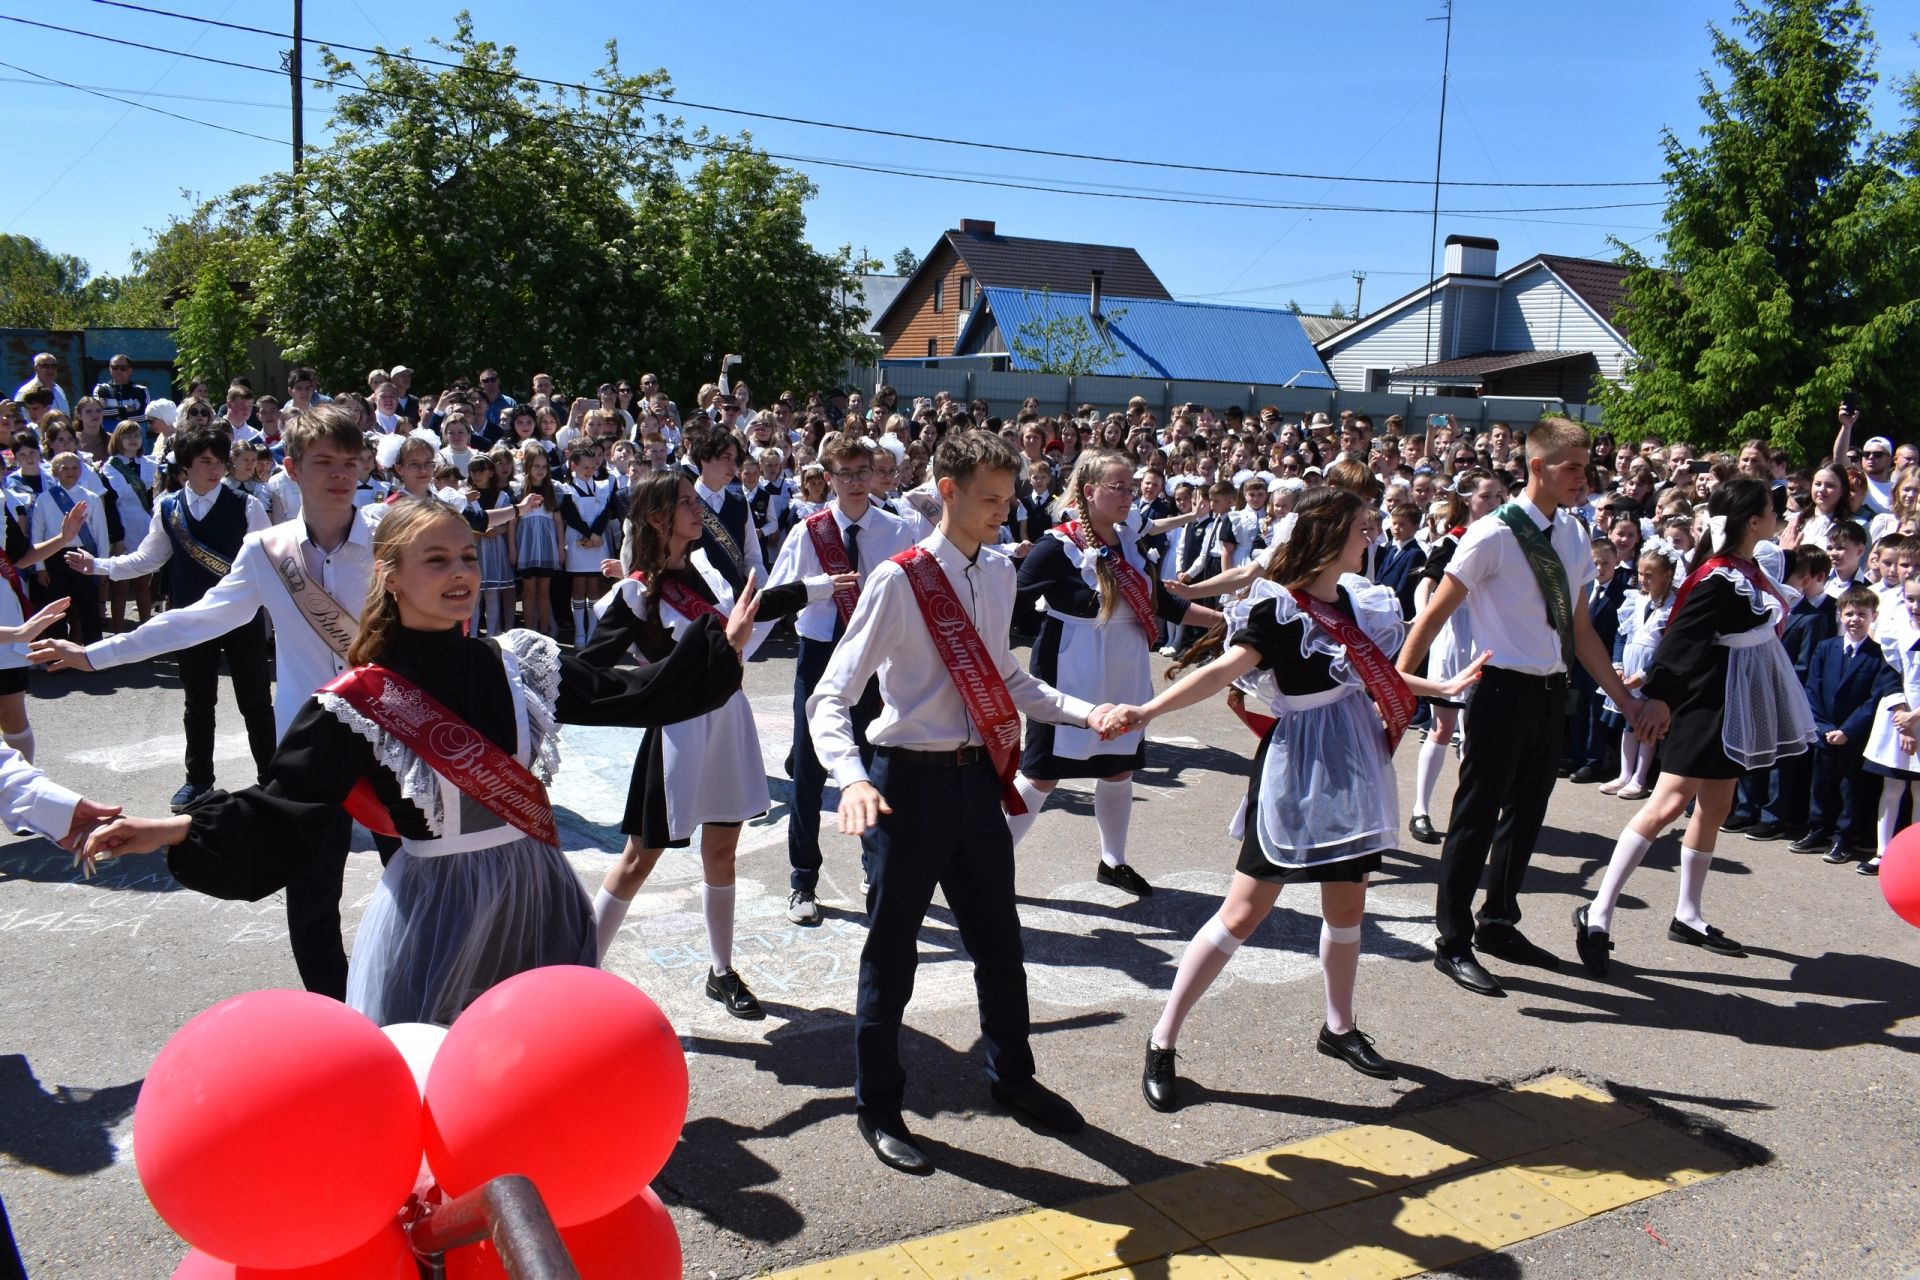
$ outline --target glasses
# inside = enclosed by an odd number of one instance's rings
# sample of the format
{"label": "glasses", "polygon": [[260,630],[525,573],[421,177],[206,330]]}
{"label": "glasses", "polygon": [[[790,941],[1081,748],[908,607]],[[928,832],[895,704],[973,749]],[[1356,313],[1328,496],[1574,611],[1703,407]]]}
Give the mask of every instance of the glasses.
{"label": "glasses", "polygon": [[835,478],[853,482],[865,482],[871,480],[874,473],[870,467],[856,470],[835,470],[830,474]]}
{"label": "glasses", "polygon": [[1889,452],[1882,450],[1871,450],[1861,453],[1862,459],[1875,458],[1884,458],[1893,456]]}
{"label": "glasses", "polygon": [[499,379],[496,377],[483,377],[480,381],[482,385],[493,385],[498,383]]}
{"label": "glasses", "polygon": [[1095,487],[1107,490],[1117,494],[1131,494],[1131,486],[1126,483],[1114,483],[1098,482]]}

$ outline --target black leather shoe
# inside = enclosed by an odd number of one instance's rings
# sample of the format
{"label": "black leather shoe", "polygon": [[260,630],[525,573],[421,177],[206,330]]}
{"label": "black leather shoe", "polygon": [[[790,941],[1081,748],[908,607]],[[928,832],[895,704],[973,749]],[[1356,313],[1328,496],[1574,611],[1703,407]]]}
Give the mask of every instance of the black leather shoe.
{"label": "black leather shoe", "polygon": [[1084,1127],[1084,1119],[1072,1104],[1031,1077],[1018,1080],[993,1081],[990,1087],[991,1096],[1003,1106],[1021,1113],[1041,1127],[1061,1133],[1076,1133]]}
{"label": "black leather shoe", "polygon": [[1103,861],[1098,866],[1096,877],[1098,883],[1115,887],[1139,897],[1149,896],[1153,892],[1152,888],[1136,870],[1129,865],[1110,866]]}
{"label": "black leather shoe", "polygon": [[1158,1112],[1170,1112],[1178,1108],[1176,1063],[1176,1050],[1155,1048],[1150,1041],[1146,1051],[1141,1091],[1149,1107]]}
{"label": "black leather shoe", "polygon": [[1516,964],[1557,971],[1560,961],[1554,954],[1532,943],[1516,930],[1506,930],[1493,936],[1477,935],[1474,940],[1474,950]]}
{"label": "black leather shoe", "polygon": [[197,799],[213,790],[212,786],[200,786],[188,781],[174,793],[169,803],[171,811],[176,814],[182,813]]}
{"label": "black leather shoe", "polygon": [[1790,845],[1789,852],[1797,854],[1809,854],[1824,853],[1837,843],[1830,833],[1815,831],[1810,831]]}
{"label": "black leather shoe", "polygon": [[1879,877],[1881,864],[1879,856],[1857,865],[1856,871],[1859,875],[1874,877]]}
{"label": "black leather shoe", "polygon": [[1746,830],[1745,835],[1748,840],[1760,842],[1777,841],[1789,833],[1782,824],[1764,821]]}
{"label": "black leather shoe", "polygon": [[1435,967],[1461,986],[1478,994],[1493,997],[1504,997],[1506,993],[1493,976],[1484,969],[1470,953],[1464,956],[1452,957],[1437,954],[1434,961]]}
{"label": "black leather shoe", "polygon": [[1438,844],[1443,842],[1445,834],[1435,830],[1427,814],[1413,817],[1409,825],[1409,832],[1414,839],[1424,844]]}
{"label": "black leather shoe", "polygon": [[1573,913],[1573,921],[1576,931],[1576,950],[1582,964],[1588,974],[1595,977],[1606,977],[1610,963],[1609,953],[1613,948],[1608,931],[1593,931],[1588,926],[1588,906],[1582,904]]}
{"label": "black leather shoe", "polygon": [[1561,763],[1556,770],[1556,777],[1560,779],[1566,779],[1570,778],[1573,771],[1572,765],[1566,763]]}
{"label": "black leather shoe", "polygon": [[1758,818],[1750,815],[1731,814],[1721,825],[1721,830],[1729,832],[1743,832],[1759,824]]}
{"label": "black leather shoe", "polygon": [[730,1015],[743,1020],[758,1020],[765,1017],[764,1010],[735,971],[730,970],[724,974],[717,975],[709,971],[706,983],[706,993],[709,998],[721,1003]]}
{"label": "black leather shoe", "polygon": [[898,1171],[916,1175],[927,1175],[934,1171],[934,1165],[916,1144],[903,1125],[897,1128],[890,1125],[877,1124],[863,1115],[857,1117],[857,1126],[860,1134],[882,1164]]}
{"label": "black leather shoe", "polygon": [[1592,766],[1588,765],[1575,770],[1569,777],[1570,782],[1583,785],[1601,781],[1603,777],[1602,771]]}
{"label": "black leather shoe", "polygon": [[1705,931],[1696,930],[1675,919],[1669,923],[1668,939],[1688,945],[1702,948],[1718,954],[1743,957],[1747,954],[1741,944],[1725,935],[1716,927],[1708,925]]}
{"label": "black leather shoe", "polygon": [[1372,1048],[1373,1040],[1356,1027],[1341,1035],[1334,1035],[1324,1023],[1317,1038],[1317,1049],[1321,1054],[1342,1060],[1354,1070],[1370,1077],[1387,1080],[1398,1079],[1397,1074],[1391,1065]]}
{"label": "black leather shoe", "polygon": [[1841,865],[1855,860],[1856,855],[1843,841],[1836,839],[1832,843],[1823,856],[1823,862],[1834,865]]}

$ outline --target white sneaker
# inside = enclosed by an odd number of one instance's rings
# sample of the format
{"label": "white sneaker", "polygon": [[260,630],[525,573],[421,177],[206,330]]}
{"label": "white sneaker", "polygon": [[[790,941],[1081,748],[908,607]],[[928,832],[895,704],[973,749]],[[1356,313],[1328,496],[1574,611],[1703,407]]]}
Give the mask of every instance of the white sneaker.
{"label": "white sneaker", "polygon": [[818,926],[821,922],[821,915],[815,893],[807,890],[793,890],[789,896],[789,902],[786,914],[790,922],[807,927]]}
{"label": "white sneaker", "polygon": [[869,881],[863,879],[860,885],[860,895],[863,901],[870,896],[871,888]]}

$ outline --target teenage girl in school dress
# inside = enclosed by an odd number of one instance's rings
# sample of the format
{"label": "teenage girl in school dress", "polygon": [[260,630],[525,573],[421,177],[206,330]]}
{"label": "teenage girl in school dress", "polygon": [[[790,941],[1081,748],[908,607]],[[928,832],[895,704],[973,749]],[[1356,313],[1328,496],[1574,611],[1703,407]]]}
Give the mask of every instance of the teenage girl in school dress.
{"label": "teenage girl in school dress", "polygon": [[1367,1075],[1390,1080],[1396,1074],[1354,1023],[1353,1000],[1367,880],[1398,830],[1398,796],[1391,751],[1419,696],[1455,699],[1479,677],[1479,661],[1448,683],[1397,675],[1391,662],[1406,629],[1395,591],[1359,576],[1371,541],[1370,503],[1359,494],[1320,486],[1303,494],[1292,534],[1244,600],[1228,605],[1226,623],[1201,642],[1203,651],[1227,642],[1224,653],[1143,705],[1115,709],[1103,729],[1140,728],[1157,716],[1208,699],[1232,683],[1275,722],[1262,739],[1249,779],[1244,830],[1235,875],[1218,912],[1190,943],[1182,957],[1169,1000],[1148,1041],[1142,1087],[1149,1106],[1165,1112],[1176,1107],[1175,1043],[1188,1014],[1237,949],[1270,913],[1284,885],[1318,883],[1323,916],[1321,942],[1326,1020],[1318,1035],[1318,1050]]}
{"label": "teenage girl in school dress", "polygon": [[[1622,599],[1618,637],[1620,674],[1629,689],[1638,689],[1644,681],[1653,657],[1669,623],[1674,602],[1674,585],[1677,569],[1685,562],[1676,548],[1656,538],[1643,545],[1637,563],[1636,586]],[[1651,793],[1647,785],[1656,749],[1627,729],[1625,717],[1609,696],[1602,708],[1602,721],[1621,735],[1619,777],[1597,788],[1602,793],[1630,800],[1645,800]]]}
{"label": "teenage girl in school dress", "polygon": [[516,499],[523,501],[530,494],[539,494],[543,503],[538,510],[519,519],[515,526],[516,545],[515,574],[522,587],[521,601],[526,627],[547,636],[555,634],[551,580],[562,571],[561,524],[557,496],[550,474],[550,459],[545,444],[530,440],[519,447],[523,479],[516,487]]}
{"label": "teenage girl in school dress", "polygon": [[[705,991],[735,1017],[755,1020],[765,1013],[732,966],[736,852],[741,824],[768,811],[770,799],[757,728],[744,691],[705,715],[643,735],[620,828],[628,838],[623,852],[609,870],[592,905],[601,956],[607,952],[636,895],[666,847],[687,847],[695,827],[701,828],[702,902],[712,960]],[[579,653],[583,661],[607,668],[634,655],[647,664],[658,663],[703,616],[728,613],[736,606],[733,590],[697,547],[704,534],[701,499],[678,468],[644,475],[634,486],[628,529],[634,571],[593,606],[600,615],[593,641]],[[805,581],[759,591],[751,575],[741,597],[752,602],[760,622],[744,646],[748,658],[777,621],[858,581],[856,574],[825,579],[814,595]]]}
{"label": "teenage girl in school dress", "polygon": [[1640,692],[1671,709],[1670,726],[1662,748],[1662,772],[1652,794],[1621,835],[1593,902],[1574,911],[1576,946],[1584,967],[1595,977],[1608,972],[1613,911],[1626,880],[1642,862],[1654,838],[1681,817],[1690,801],[1695,808],[1683,835],[1677,905],[1667,933],[1670,940],[1725,955],[1745,955],[1743,947],[1702,917],[1702,894],[1722,821],[1729,815],[1739,777],[1810,749],[1815,733],[1810,705],[1780,638],[1789,606],[1752,557],[1757,543],[1771,536],[1776,523],[1770,488],[1760,481],[1736,477],[1715,489],[1708,503],[1708,530],[1695,552],[1692,572],[1677,594],[1669,624],[1648,669]]}
{"label": "teenage girl in school dress", "polygon": [[[464,516],[436,499],[406,497],[391,505],[374,538],[375,577],[350,657],[355,669],[311,696],[279,745],[263,785],[232,793],[213,791],[175,819],[117,819],[94,833],[88,854],[113,856],[167,849],[169,871],[184,885],[219,898],[257,900],[285,886],[324,845],[339,807],[394,829],[402,839],[361,922],[349,968],[347,1002],[380,1025],[414,1021],[447,1024],[488,988],[530,967],[597,962],[591,907],[561,849],[476,800],[420,755],[415,746],[443,741],[446,725],[473,730],[523,769],[550,832],[552,816],[534,779],[549,779],[559,764],[559,724],[657,725],[705,713],[738,692],[742,669],[734,639],[744,640],[751,613],[691,629],[672,653],[642,672],[606,672],[560,652],[554,640],[520,629],[483,641],[462,634],[480,580],[478,551]],[[412,737],[382,721],[380,706],[399,707],[427,730]],[[370,700],[357,696],[352,681],[399,679]],[[419,693],[440,703],[450,717],[439,718]]]}
{"label": "teenage girl in school dress", "polygon": [[[1138,549],[1145,517],[1132,504],[1132,465],[1116,450],[1082,453],[1055,508],[1064,521],[1035,540],[1018,573],[1016,615],[1045,603],[1031,658],[1031,674],[1050,686],[1094,704],[1143,702],[1152,694],[1151,655],[1160,622],[1206,628],[1222,620],[1217,610],[1178,599],[1158,589],[1158,577]],[[1028,812],[1007,818],[1016,848],[1061,778],[1095,778],[1093,806],[1101,847],[1097,881],[1143,897],[1153,890],[1125,856],[1135,770],[1145,765],[1145,732],[1137,730],[1105,742],[1091,729],[1028,720],[1016,786]]]}

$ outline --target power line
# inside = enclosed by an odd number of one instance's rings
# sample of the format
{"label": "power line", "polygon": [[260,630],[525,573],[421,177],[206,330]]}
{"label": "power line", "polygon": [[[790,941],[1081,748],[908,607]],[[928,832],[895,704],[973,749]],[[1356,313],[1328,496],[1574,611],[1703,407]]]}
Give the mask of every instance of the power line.
{"label": "power line", "polygon": [[[753,119],[906,140],[997,151],[1040,157],[1253,177],[1431,187],[1427,179],[1341,176],[1289,171],[1263,170],[1067,151],[940,136],[771,113],[534,76],[528,73],[469,67],[461,63],[305,36],[303,42],[447,69],[486,74],[564,90],[625,98],[678,108],[713,112]],[[91,0],[100,5],[286,41],[294,39],[292,33],[182,13],[123,0]],[[1659,180],[1604,182],[1488,182],[1448,180],[1439,185],[1463,187],[1582,188],[1655,187],[1663,185]]]}
{"label": "power line", "polygon": [[134,99],[127,98],[89,87],[61,80],[0,59],[0,67],[21,72],[39,81],[125,105],[131,108],[139,108],[177,120],[248,138],[286,146],[286,141],[181,114]]}
{"label": "power line", "polygon": [[[282,110],[285,104],[281,103],[154,91],[143,91],[141,97],[217,105],[238,106],[266,110]],[[45,82],[45,76],[33,78],[10,76],[0,76],[0,84],[33,85]],[[326,114],[330,109],[326,107],[310,106],[305,108],[307,114]],[[91,86],[73,86],[84,89]]]}

